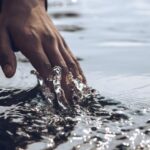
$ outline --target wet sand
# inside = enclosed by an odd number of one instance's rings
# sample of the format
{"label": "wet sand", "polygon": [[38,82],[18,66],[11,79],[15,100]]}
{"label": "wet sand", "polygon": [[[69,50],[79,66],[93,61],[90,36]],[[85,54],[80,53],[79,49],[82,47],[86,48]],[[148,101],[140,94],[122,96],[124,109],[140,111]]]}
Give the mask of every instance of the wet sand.
{"label": "wet sand", "polygon": [[[124,0],[87,1],[83,0],[74,5],[61,3],[53,5],[49,4],[49,14],[56,14],[53,17],[54,22],[60,29],[62,34],[77,57],[82,58],[81,64],[87,77],[89,85],[100,91],[101,95],[106,97],[104,100],[100,98],[90,99],[89,103],[92,99],[94,105],[88,104],[84,104],[83,109],[79,109],[80,111],[75,118],[70,115],[72,124],[69,124],[70,129],[66,131],[63,122],[68,115],[61,116],[57,112],[58,121],[59,126],[53,126],[53,124],[49,126],[45,123],[52,120],[47,116],[56,116],[56,113],[50,111],[48,114],[41,108],[44,102],[41,97],[41,106],[39,106],[38,92],[34,95],[34,99],[26,97],[23,103],[20,104],[21,99],[14,104],[4,106],[4,104],[1,104],[1,120],[4,124],[0,126],[1,127],[8,125],[12,126],[16,120],[12,120],[17,117],[17,130],[20,129],[20,133],[17,133],[17,137],[9,127],[4,129],[11,131],[7,134],[3,132],[5,138],[12,142],[13,146],[15,141],[20,146],[28,145],[27,149],[32,150],[39,148],[39,149],[43,149],[54,143],[51,141],[52,137],[56,138],[56,145],[58,150],[63,149],[69,150],[82,149],[92,150],[93,149],[143,149],[150,150],[150,127],[149,123],[150,117],[150,70],[150,63],[149,59],[150,53],[149,49],[150,47],[149,40],[150,35],[149,26],[150,26],[149,15],[150,2],[147,0],[142,1],[138,0]],[[32,68],[29,63],[20,56],[17,74],[13,79],[6,80],[1,72],[0,84],[0,88],[23,89],[28,89],[36,85],[36,79],[33,75],[29,75]],[[20,121],[19,117],[26,118],[24,122]],[[43,116],[43,119],[39,120],[35,117]],[[16,141],[11,140],[10,137],[16,138]],[[29,110],[34,106],[33,111],[27,112]],[[73,16],[64,14],[78,14]],[[13,92],[8,92],[8,95],[12,95]],[[50,129],[47,131],[41,132],[45,129]],[[30,114],[26,117],[25,113],[29,113]],[[10,101],[14,96],[10,96]],[[18,111],[19,116],[15,116]],[[29,123],[24,125],[28,120]],[[30,125],[31,129],[27,130]],[[23,144],[22,141],[28,142]],[[54,129],[55,133],[51,133]],[[13,133],[12,137],[9,133]],[[23,108],[24,113],[21,112]],[[61,135],[63,131],[65,134]],[[2,90],[1,93],[5,94]],[[34,133],[31,132],[33,129]]]}

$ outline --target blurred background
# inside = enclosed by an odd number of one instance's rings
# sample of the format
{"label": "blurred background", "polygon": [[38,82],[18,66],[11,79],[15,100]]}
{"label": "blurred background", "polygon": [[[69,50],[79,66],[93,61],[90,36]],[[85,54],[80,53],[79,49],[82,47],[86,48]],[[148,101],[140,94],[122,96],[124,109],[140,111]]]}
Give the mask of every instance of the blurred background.
{"label": "blurred background", "polygon": [[[113,98],[137,107],[149,107],[150,105],[149,101],[150,95],[150,58],[149,60],[150,52],[150,2],[146,0],[78,0],[49,0],[48,12],[57,27],[74,53],[79,59],[88,81],[89,85],[98,90],[102,95]],[[0,87],[11,87],[26,88],[33,87],[36,83],[36,78],[30,75],[31,65],[19,54],[17,54],[19,63],[17,73],[15,77],[11,79],[5,79],[2,72],[0,74]]]}

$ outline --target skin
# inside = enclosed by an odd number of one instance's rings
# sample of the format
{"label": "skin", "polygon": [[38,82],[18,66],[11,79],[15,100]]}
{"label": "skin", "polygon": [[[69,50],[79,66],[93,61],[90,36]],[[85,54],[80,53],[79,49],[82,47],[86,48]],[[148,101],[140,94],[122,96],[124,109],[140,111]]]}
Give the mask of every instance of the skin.
{"label": "skin", "polygon": [[[21,51],[29,60],[34,67],[45,80],[45,82],[48,77],[51,69],[55,66],[60,66],[62,69],[62,87],[64,91],[63,93],[62,100],[65,103],[71,102],[70,101],[72,94],[70,87],[66,80],[69,72],[72,72],[74,78],[80,78],[85,84],[86,80],[81,69],[79,64],[66,43],[59,33],[49,17],[46,11],[45,6],[45,0],[3,0],[0,17],[0,64],[4,73],[6,77],[11,78],[15,73],[17,64],[15,55],[13,51]],[[53,87],[51,83],[47,83],[52,92],[53,91]]]}

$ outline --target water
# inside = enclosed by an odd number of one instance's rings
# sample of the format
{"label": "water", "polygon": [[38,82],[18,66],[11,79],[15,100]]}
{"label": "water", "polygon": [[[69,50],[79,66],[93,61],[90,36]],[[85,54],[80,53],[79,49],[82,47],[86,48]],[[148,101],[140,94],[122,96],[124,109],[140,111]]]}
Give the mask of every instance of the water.
{"label": "water", "polygon": [[82,61],[80,61],[88,80],[88,84],[98,90],[100,93],[83,101],[66,112],[50,106],[48,102],[43,97],[37,87],[33,88],[36,84],[36,77],[30,74],[32,68],[27,61],[18,54],[19,64],[16,76],[12,79],[6,80],[1,72],[0,87],[5,89],[0,91],[0,102],[1,106],[0,113],[0,144],[10,149],[17,147],[30,150],[45,149],[69,150],[84,149],[88,150],[117,149],[150,149],[150,93],[150,75],[149,70],[150,66],[149,57],[150,53],[149,49],[150,47],[149,42],[150,33],[149,29],[150,23],[149,19],[150,11],[150,2],[147,0],[98,0],[79,0],[74,3],[59,0],[54,3],[50,0],[49,11],[53,17],[54,22],[63,35],[73,51]]}
{"label": "water", "polygon": [[98,150],[99,149],[103,150],[108,149],[108,150],[115,149],[150,149],[150,132],[149,128],[150,120],[149,121],[150,109],[145,108],[141,109],[129,108],[125,105],[118,101],[113,99],[109,99],[102,96],[99,93],[95,92],[87,97],[82,99],[80,102],[74,105],[70,108],[64,109],[55,105],[50,105],[48,101],[44,98],[42,93],[38,86],[27,91],[16,90],[0,90],[0,96],[1,106],[3,109],[3,113],[1,109],[0,120],[0,149],[26,149],[30,150],[39,149],[64,149],[68,150],[81,149],[94,149]]}
{"label": "water", "polygon": [[[76,55],[84,59],[81,63],[88,79],[89,84],[95,88],[100,90],[102,94],[107,96],[112,97],[119,99],[125,103],[132,100],[132,104],[137,106],[142,103],[145,105],[149,105],[149,82],[150,84],[149,75],[149,67],[150,69],[149,57],[150,53],[149,48],[149,38],[150,34],[149,29],[150,22],[149,21],[149,12],[150,4],[147,0],[142,1],[138,0],[126,1],[122,0],[120,1],[116,0],[112,0],[100,1],[95,0],[93,1],[82,1],[73,8],[73,12],[75,12],[79,15],[78,17],[55,19],[55,23],[59,26],[63,25],[70,26],[74,25],[75,27],[83,30],[78,30],[75,32],[65,32],[65,27],[62,33]],[[49,11],[54,11],[50,9]]]}

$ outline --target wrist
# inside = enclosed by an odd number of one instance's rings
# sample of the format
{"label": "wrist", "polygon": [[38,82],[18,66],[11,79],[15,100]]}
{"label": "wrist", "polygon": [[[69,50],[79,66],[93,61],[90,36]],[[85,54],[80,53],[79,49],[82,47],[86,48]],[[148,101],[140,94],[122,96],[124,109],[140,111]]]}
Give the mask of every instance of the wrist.
{"label": "wrist", "polygon": [[2,5],[2,13],[6,15],[8,14],[9,15],[17,15],[22,13],[29,12],[36,6],[34,5],[38,5],[36,3],[34,3],[38,0],[33,1],[35,0],[7,0],[3,0]]}
{"label": "wrist", "polygon": [[37,6],[43,6],[41,7],[46,8],[47,6],[47,0],[0,0],[0,5],[2,9],[2,10],[6,10],[7,11],[12,9],[13,8],[18,9],[22,9],[22,10],[26,9],[31,10],[31,9],[36,7]]}
{"label": "wrist", "polygon": [[33,8],[39,7],[43,8],[42,7],[45,9],[46,4],[47,6],[47,0],[0,0],[1,11],[3,12],[6,11],[4,12],[9,12],[13,11],[13,12],[15,11],[19,13],[19,12],[26,11],[30,12]]}

